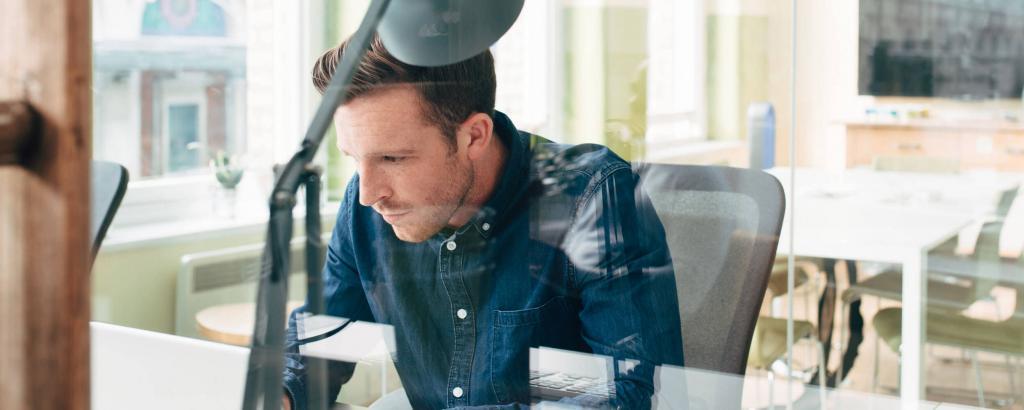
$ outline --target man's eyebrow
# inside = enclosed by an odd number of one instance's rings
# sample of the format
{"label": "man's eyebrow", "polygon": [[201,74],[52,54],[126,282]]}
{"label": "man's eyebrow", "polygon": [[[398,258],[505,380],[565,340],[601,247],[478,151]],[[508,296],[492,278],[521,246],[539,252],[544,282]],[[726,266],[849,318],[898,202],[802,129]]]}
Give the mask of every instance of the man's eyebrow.
{"label": "man's eyebrow", "polygon": [[413,149],[399,149],[397,150],[390,150],[372,151],[366,154],[366,156],[398,156],[409,155],[417,152]]}
{"label": "man's eyebrow", "polygon": [[[369,152],[364,156],[369,157],[399,156],[408,156],[416,153],[415,149],[400,149],[398,150],[385,150]],[[340,152],[345,156],[354,158],[354,156],[345,150],[339,147]]]}

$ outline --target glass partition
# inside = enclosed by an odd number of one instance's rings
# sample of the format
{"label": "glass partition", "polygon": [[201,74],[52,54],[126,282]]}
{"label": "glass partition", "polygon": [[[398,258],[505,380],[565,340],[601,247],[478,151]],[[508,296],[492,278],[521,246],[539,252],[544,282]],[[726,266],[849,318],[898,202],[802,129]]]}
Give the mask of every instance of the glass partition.
{"label": "glass partition", "polygon": [[[375,44],[313,162],[322,169],[322,255],[311,268],[324,283],[325,312],[309,313],[303,191],[299,192],[286,286],[288,319],[282,387],[287,403],[301,409],[318,400],[356,408],[439,408],[501,404],[545,407],[700,408],[943,408],[956,405],[1019,409],[1022,397],[1021,275],[1017,261],[1024,245],[1018,193],[1024,137],[1022,7],[1012,0],[801,1],[527,0],[515,23],[487,54],[452,68],[411,68]],[[123,164],[132,180],[93,269],[94,408],[127,408],[140,399],[114,388],[126,382],[155,397],[169,396],[210,408],[240,407],[254,328],[267,323],[255,313],[275,167],[295,153],[338,61],[338,46],[358,28],[369,0],[95,0],[93,4],[93,159]],[[153,367],[170,369],[159,378],[127,377]]]}
{"label": "glass partition", "polygon": [[826,278],[827,288],[819,303],[822,323],[831,330],[830,387],[900,396],[906,404],[929,400],[992,408],[1017,408],[1021,401],[1019,356],[1021,335],[1015,322],[1021,305],[1019,280],[1014,279],[1019,254],[1012,239],[1018,236],[1013,208],[1021,179],[1019,160],[1014,153],[1021,127],[1024,45],[1021,39],[1021,4],[1010,1],[858,1],[827,8],[811,2],[799,2],[797,17],[796,148],[795,187],[788,192],[797,201],[792,253],[809,261]]}

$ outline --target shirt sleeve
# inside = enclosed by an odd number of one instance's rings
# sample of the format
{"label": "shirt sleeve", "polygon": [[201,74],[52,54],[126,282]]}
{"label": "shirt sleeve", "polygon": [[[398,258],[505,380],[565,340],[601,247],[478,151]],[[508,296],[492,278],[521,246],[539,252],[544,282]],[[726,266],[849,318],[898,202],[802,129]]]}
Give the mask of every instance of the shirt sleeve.
{"label": "shirt sleeve", "polygon": [[611,405],[631,408],[648,408],[654,389],[654,367],[662,364],[683,365],[683,351],[675,279],[664,229],[647,196],[638,186],[636,174],[624,163],[603,175],[595,175],[581,199],[563,245],[573,271],[573,280],[581,298],[582,308],[580,315],[584,340],[596,354],[614,357],[616,397]]}
{"label": "shirt sleeve", "polygon": [[[353,207],[356,202],[358,182],[354,179],[349,184],[339,209],[336,222],[329,245],[326,252],[325,265],[323,270],[325,313],[333,316],[365,321],[373,321],[373,317],[363,290],[358,272],[355,268],[355,261],[352,248]],[[285,365],[283,378],[285,392],[292,402],[293,409],[302,410],[307,409],[307,366],[309,359],[300,356],[296,327],[296,319],[308,310],[304,305],[294,311],[289,317],[285,343]],[[356,364],[334,361],[327,361],[327,400],[332,401],[337,397],[342,385],[350,379]]]}

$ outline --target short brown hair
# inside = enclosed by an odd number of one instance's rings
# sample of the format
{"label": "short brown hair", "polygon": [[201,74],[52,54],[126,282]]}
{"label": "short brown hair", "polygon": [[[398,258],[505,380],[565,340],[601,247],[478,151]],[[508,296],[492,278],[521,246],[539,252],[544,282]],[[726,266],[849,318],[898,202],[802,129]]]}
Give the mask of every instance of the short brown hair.
{"label": "short brown hair", "polygon": [[[400,61],[387,51],[380,38],[375,34],[369,48],[354,74],[352,83],[345,91],[345,101],[350,101],[358,97],[372,92],[382,86],[405,84],[413,85],[426,103],[423,112],[425,118],[436,125],[444,135],[454,138],[457,126],[474,113],[484,113],[493,117],[496,84],[493,57],[489,50],[461,62],[439,67],[424,67],[409,65]],[[317,60],[313,67],[312,78],[314,85],[322,95],[326,89],[351,38],[324,52]]]}

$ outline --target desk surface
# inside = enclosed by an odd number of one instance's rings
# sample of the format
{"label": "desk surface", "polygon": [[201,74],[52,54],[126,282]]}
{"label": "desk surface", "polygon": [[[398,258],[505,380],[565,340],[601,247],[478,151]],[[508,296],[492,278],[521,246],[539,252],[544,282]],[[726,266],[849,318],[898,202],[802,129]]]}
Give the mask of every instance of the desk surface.
{"label": "desk surface", "polygon": [[822,170],[777,168],[769,171],[781,181],[794,206],[787,213],[778,252],[802,256],[824,257],[837,259],[894,263],[902,265],[903,303],[901,337],[905,347],[902,351],[901,384],[902,409],[911,408],[923,395],[926,374],[924,352],[926,321],[923,308],[926,304],[926,282],[929,251],[954,236],[973,221],[993,213],[1000,194],[1020,185],[1021,174],[986,171],[974,171],[957,174],[934,174],[895,172],[881,172],[859,169],[830,172]]}
{"label": "desk surface", "polygon": [[[800,256],[894,263],[902,263],[909,252],[920,251],[949,238],[973,221],[992,212],[1000,194],[1020,184],[1020,174],[988,172],[973,172],[946,175],[862,170],[847,170],[836,172],[801,168],[796,170],[795,191],[790,185],[790,169],[776,168],[768,171],[781,181],[788,199],[793,196],[795,204],[786,217],[780,239],[779,254],[793,253]],[[790,247],[790,225],[793,221],[794,234],[791,252]]]}
{"label": "desk surface", "polygon": [[[138,408],[161,409],[223,409],[240,407],[248,357],[248,349],[239,347],[93,322],[91,326],[92,372],[92,407],[100,409],[133,409]],[[798,408],[818,408],[817,402],[823,395],[829,409],[896,408],[901,404],[899,398],[851,391],[819,390],[796,381],[788,382],[780,378],[771,383],[763,373],[741,376],[687,368],[665,366],[657,369],[655,377],[657,409],[681,408],[680,403],[689,403],[691,409],[737,408],[741,402],[746,407],[766,407],[770,388],[776,404],[787,403],[787,390],[793,392],[789,400],[801,404]],[[544,348],[531,348],[531,367],[548,370],[559,370],[571,374],[595,376],[611,368],[608,357]],[[347,351],[357,351],[370,333],[380,336],[388,333],[382,330],[388,326],[365,323],[364,327],[375,331],[352,337],[337,337],[335,347]],[[940,409],[953,408],[938,403],[920,402],[921,409]],[[541,408],[559,408],[556,404]],[[397,408],[374,406],[370,408]]]}

